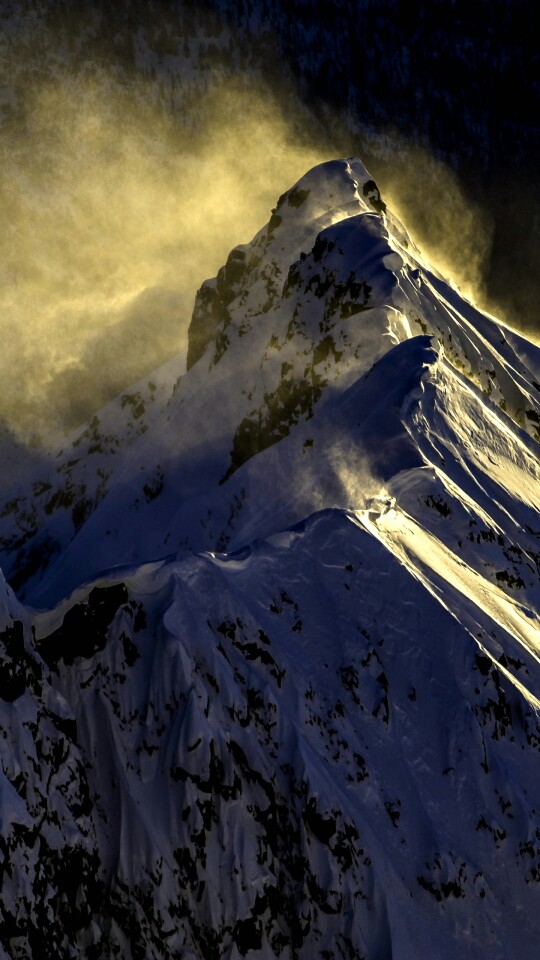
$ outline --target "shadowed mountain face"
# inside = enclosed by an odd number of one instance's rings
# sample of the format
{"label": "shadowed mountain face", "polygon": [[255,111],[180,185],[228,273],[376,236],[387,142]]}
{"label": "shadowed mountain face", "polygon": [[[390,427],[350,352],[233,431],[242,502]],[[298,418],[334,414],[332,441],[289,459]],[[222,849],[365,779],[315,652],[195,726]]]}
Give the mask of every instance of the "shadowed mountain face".
{"label": "shadowed mountain face", "polygon": [[539,655],[540,503],[540,350],[472,306],[425,262],[359,160],[347,159],[316,166],[279,199],[268,224],[199,289],[191,324],[187,373],[173,360],[112,402],[18,483],[0,503],[1,564],[11,584],[0,593],[0,718],[2,843],[0,941],[3,956],[162,958],[323,960],[431,957],[499,957],[535,959],[539,932],[536,907],[540,877]]}

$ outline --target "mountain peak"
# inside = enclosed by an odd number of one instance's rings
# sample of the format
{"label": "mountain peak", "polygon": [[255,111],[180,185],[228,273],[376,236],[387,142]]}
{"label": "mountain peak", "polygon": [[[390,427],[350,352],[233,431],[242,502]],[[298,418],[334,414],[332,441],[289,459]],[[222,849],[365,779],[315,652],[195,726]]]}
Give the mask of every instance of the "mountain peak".
{"label": "mountain peak", "polygon": [[255,285],[263,298],[263,312],[268,309],[278,292],[278,279],[282,277],[286,267],[303,255],[303,249],[309,247],[323,229],[358,213],[371,212],[383,213],[386,208],[376,184],[359,160],[352,158],[348,160],[334,160],[316,166],[280,197],[266,227],[261,230],[250,244],[236,247],[215,279],[204,283],[197,296],[193,317],[189,330],[188,369],[202,356],[210,342],[215,343],[215,356],[219,358],[230,315],[228,308],[232,301],[243,296],[245,301],[252,299]]}

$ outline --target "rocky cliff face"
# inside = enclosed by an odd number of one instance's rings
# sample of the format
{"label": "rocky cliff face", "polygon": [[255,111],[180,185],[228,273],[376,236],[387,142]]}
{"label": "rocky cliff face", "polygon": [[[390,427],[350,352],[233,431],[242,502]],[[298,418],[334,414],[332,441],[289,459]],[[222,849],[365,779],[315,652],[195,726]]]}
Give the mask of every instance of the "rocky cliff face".
{"label": "rocky cliff face", "polygon": [[89,791],[88,762],[78,743],[76,722],[71,708],[52,681],[49,669],[37,651],[28,613],[21,608],[2,579],[0,590],[0,810],[1,835],[0,880],[2,903],[0,914],[0,950],[3,957],[41,956],[46,957],[84,955],[81,931],[90,931],[102,898],[98,876],[100,857],[94,820],[95,796]]}
{"label": "rocky cliff face", "polygon": [[429,958],[494,957],[536,957],[538,926],[535,908],[540,870],[540,765],[538,634],[540,591],[538,424],[540,415],[540,353],[531,343],[471,306],[427,264],[359,161],[348,159],[316,167],[280,198],[269,222],[250,243],[234,250],[217,277],[200,287],[190,330],[189,371],[180,377],[170,365],[106,408],[2,501],[2,566],[28,608],[3,587],[1,707],[3,859],[0,940],[5,956],[161,958]]}

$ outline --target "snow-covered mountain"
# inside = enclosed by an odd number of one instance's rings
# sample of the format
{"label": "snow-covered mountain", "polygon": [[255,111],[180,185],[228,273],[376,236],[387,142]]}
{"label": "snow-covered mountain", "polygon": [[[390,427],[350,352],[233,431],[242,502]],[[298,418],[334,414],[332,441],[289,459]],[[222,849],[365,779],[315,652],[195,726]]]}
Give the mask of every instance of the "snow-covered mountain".
{"label": "snow-covered mountain", "polygon": [[[406,144],[425,147],[460,173],[469,200],[494,223],[494,244],[485,279],[491,302],[501,303],[510,316],[525,317],[536,330],[538,219],[539,192],[536,160],[540,143],[537,119],[539,109],[538,54],[530,4],[504,0],[491,4],[461,0],[417,1],[413,12],[406,0],[359,0],[355,4],[336,2],[324,7],[316,0],[304,0],[293,7],[282,0],[210,0],[152,4],[141,0],[115,0],[114,5],[92,0],[71,4],[55,0],[4,0],[0,6],[0,124],[8,184],[4,199],[9,212],[17,191],[16,131],[28,129],[27,93],[36,94],[44,83],[70,87],[75,79],[75,102],[80,104],[85,92],[76,86],[89,78],[94,85],[103,69],[112,82],[106,98],[113,102],[123,88],[129,102],[171,114],[196,135],[201,119],[200,98],[208,88],[237,78],[251,86],[260,80],[277,94],[287,114],[296,114],[304,134],[312,119],[293,102],[299,99],[321,119],[314,141],[320,146],[327,130],[333,145],[329,151],[354,149],[346,144],[364,144],[381,175],[388,155],[392,164],[401,136]],[[39,137],[40,168],[49,166],[48,142],[56,136],[47,124]],[[429,179],[420,169],[413,190],[423,195]],[[39,188],[32,184],[32,222],[39,205]],[[10,234],[2,254],[10,266],[13,239]],[[22,177],[22,196],[28,196],[29,182]],[[88,159],[83,149],[78,160],[83,167]],[[69,114],[62,117],[64,127],[71,127]]]}
{"label": "snow-covered mountain", "polygon": [[187,373],[173,361],[111,403],[10,490],[0,505],[1,566],[10,585],[2,592],[2,848],[0,944],[6,956],[166,958],[361,958],[375,960],[537,957],[540,866],[539,468],[540,349],[470,304],[425,262],[360,162],[351,158],[316,167],[280,198],[269,222],[250,243],[234,249],[216,278],[201,285],[191,323]]}

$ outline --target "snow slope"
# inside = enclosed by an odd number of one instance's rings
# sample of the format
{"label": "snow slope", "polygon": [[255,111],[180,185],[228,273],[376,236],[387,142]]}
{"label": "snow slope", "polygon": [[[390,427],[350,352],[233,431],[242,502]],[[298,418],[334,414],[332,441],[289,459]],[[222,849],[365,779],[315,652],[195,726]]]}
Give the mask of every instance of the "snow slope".
{"label": "snow slope", "polygon": [[[28,610],[4,587],[6,675],[0,693],[6,751],[2,808],[6,825],[0,939],[6,956],[31,956],[38,928],[46,956],[101,957],[409,960],[454,957],[534,960],[537,955],[540,866],[539,465],[540,353],[532,344],[475,308],[430,268],[384,203],[360,161],[344,159],[316,167],[280,199],[267,226],[248,244],[234,250],[219,275],[201,286],[192,319],[187,372],[179,377],[172,364],[108,407],[7,495],[0,508],[1,564]],[[68,876],[56,859],[66,839],[78,859]]]}
{"label": "snow slope", "polygon": [[[398,343],[420,334],[436,334],[448,364],[483,392],[482,404],[495,404],[537,439],[540,420],[539,351],[489,318],[483,316],[425,266],[399,223],[385,211],[376,186],[359,162],[337,161],[315,168],[282,197],[267,226],[246,246],[235,249],[216,279],[202,284],[190,329],[189,371],[171,387],[171,366],[108,407],[51,456],[50,462],[5,496],[0,506],[0,555],[3,569],[21,596],[36,604],[49,604],[104,567],[187,550],[222,549],[265,534],[265,515],[280,513],[279,526],[297,521],[317,506],[351,504],[335,486],[336,440],[318,445],[306,426]],[[289,458],[304,443],[301,472],[286,469],[272,503],[264,486],[273,469],[267,462]],[[145,430],[147,416],[159,420],[159,429]],[[254,454],[269,450],[263,470]],[[290,447],[283,456],[280,443],[290,435]]]}

